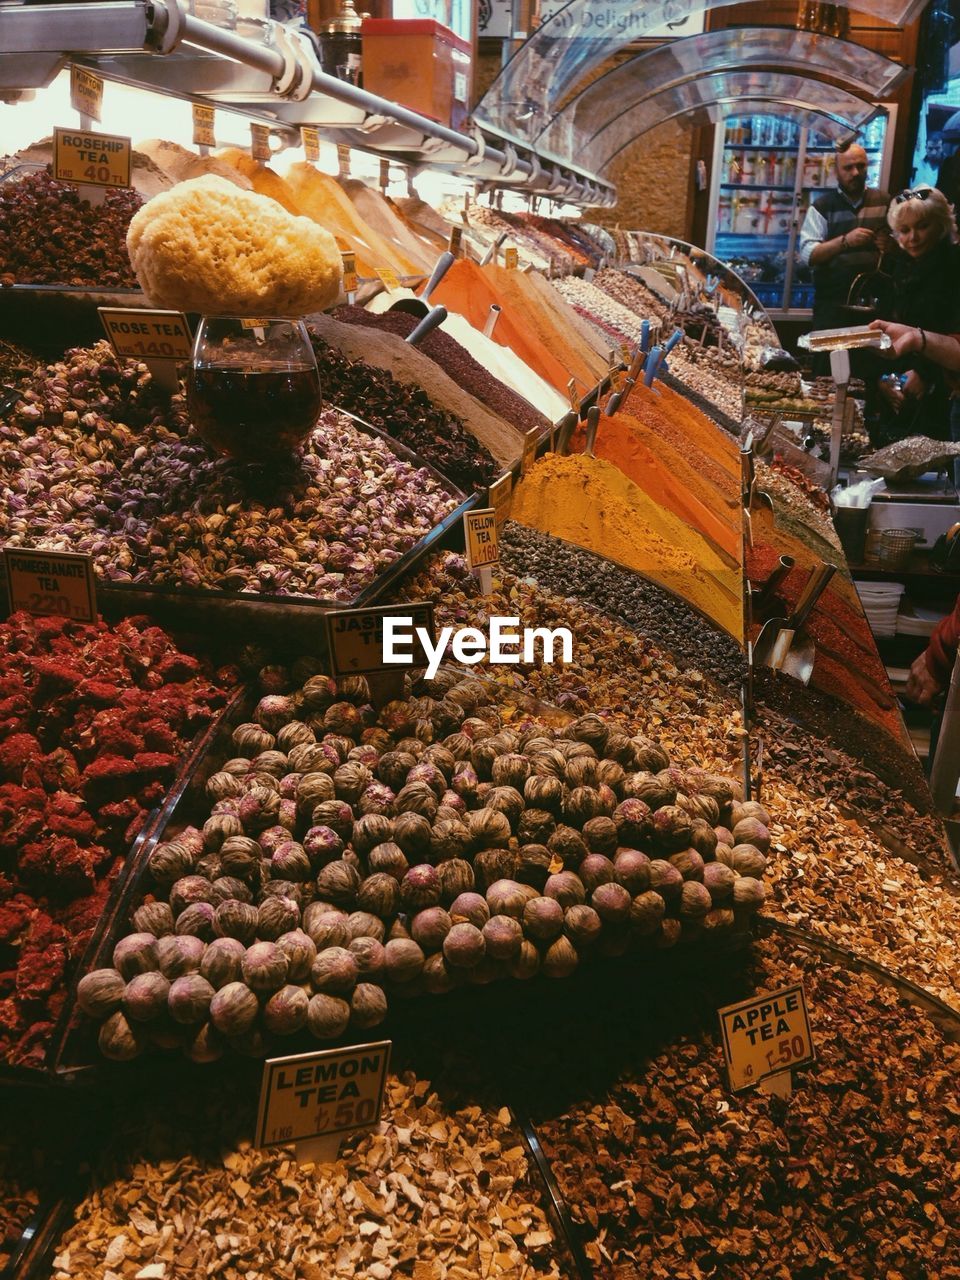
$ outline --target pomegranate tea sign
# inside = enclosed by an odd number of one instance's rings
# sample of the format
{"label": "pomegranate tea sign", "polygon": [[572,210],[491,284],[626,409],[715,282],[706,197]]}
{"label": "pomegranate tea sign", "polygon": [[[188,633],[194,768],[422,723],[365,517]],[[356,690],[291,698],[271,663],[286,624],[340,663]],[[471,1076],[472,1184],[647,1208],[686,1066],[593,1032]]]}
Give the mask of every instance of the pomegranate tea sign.
{"label": "pomegranate tea sign", "polygon": [[341,1139],[344,1135],[376,1125],[380,1116],[392,1041],[382,1041],[349,1047],[270,1059],[265,1062],[258,1117],[256,1146],[264,1148],[290,1143],[303,1144],[319,1139]]}
{"label": "pomegranate tea sign", "polygon": [[731,1091],[738,1092],[754,1087],[762,1081],[815,1061],[810,1024],[802,986],[798,984],[769,993],[760,994],[748,1000],[719,1010],[725,1056]]}

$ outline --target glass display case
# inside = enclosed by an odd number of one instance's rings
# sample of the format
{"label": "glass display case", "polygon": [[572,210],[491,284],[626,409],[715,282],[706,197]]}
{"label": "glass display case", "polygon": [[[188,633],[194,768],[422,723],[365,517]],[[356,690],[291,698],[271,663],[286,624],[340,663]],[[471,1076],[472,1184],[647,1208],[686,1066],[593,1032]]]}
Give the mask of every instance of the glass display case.
{"label": "glass display case", "polygon": [[[797,260],[799,230],[810,202],[834,185],[833,171],[834,137],[782,114],[730,114],[717,126],[707,246],[715,256],[732,267],[749,284],[763,304],[777,315],[801,316],[812,308],[813,288],[810,270]],[[859,140],[869,155],[868,185],[883,188],[888,179],[896,106],[889,103],[859,131]]]}

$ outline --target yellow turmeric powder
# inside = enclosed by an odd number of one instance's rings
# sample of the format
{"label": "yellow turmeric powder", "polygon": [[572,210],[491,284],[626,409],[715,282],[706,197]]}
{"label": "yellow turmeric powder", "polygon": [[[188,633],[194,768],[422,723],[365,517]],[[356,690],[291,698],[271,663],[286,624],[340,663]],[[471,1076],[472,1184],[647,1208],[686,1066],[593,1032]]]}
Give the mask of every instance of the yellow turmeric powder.
{"label": "yellow turmeric powder", "polygon": [[546,455],[526,474],[513,495],[511,518],[625,565],[673,591],[739,639],[742,635],[741,575],[738,570],[729,568],[703,537],[660,506],[612,464],[598,457]]}
{"label": "yellow turmeric powder", "polygon": [[[738,504],[712,488],[698,471],[693,460],[685,456],[666,439],[649,430],[646,424],[626,413],[619,412],[612,417],[602,416],[595,446],[596,455],[612,463],[643,490],[656,504],[672,512],[685,524],[703,534],[711,546],[722,553],[731,567],[741,563],[741,512]],[[572,448],[579,452],[585,445],[585,432],[581,429],[574,437]]]}

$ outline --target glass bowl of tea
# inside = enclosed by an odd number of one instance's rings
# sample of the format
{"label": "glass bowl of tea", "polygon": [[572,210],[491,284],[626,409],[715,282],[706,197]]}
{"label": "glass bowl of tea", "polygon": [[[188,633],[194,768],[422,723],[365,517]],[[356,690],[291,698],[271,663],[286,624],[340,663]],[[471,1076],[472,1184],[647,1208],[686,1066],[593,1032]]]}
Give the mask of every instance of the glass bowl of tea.
{"label": "glass bowl of tea", "polygon": [[245,462],[262,463],[291,459],[312,431],[323,404],[318,367],[305,325],[301,319],[277,317],[249,318],[206,316],[201,319],[194,342],[193,359],[186,381],[188,411],[197,432],[217,452]]}

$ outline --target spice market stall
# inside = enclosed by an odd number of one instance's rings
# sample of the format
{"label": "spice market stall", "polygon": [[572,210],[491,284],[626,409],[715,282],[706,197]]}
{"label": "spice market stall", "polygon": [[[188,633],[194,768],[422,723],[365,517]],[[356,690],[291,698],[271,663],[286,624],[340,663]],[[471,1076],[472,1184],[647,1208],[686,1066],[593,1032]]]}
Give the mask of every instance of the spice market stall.
{"label": "spice market stall", "polygon": [[[188,47],[158,59],[135,51],[146,13],[125,4],[111,70],[194,93],[200,45],[204,80],[287,143],[288,156],[163,140],[143,144],[133,170],[157,184],[116,209],[110,259],[143,317],[182,312],[195,357],[165,370],[58,322],[59,350],[4,349],[0,468],[10,589],[25,557],[88,556],[102,622],[13,613],[0,627],[5,666],[0,732],[3,1097],[36,1122],[21,1159],[4,1154],[5,1248],[22,1277],[329,1277],[621,1276],[636,1270],[776,1276],[821,1265],[930,1278],[956,1267],[950,1081],[958,1041],[956,876],[817,488],[742,448],[743,387],[769,391],[770,326],[747,289],[691,245],[483,203],[395,196],[391,182],[323,172],[294,127],[324,112],[336,138],[398,147],[422,171],[443,144],[478,171],[587,205],[609,191],[593,176],[487,146],[313,75],[296,105],[267,84],[297,53],[232,34],[235,62],[204,20],[182,13]],[[376,1057],[383,1086],[334,1153],[268,1130],[256,1106],[266,1059],[332,1052]],[[717,1009],[788,985],[805,990],[812,1054],[796,1052],[793,1096],[738,1091],[718,1035]],[[809,684],[753,660],[767,615],[789,617],[825,562],[836,569],[796,646],[815,645]],[[336,628],[382,627],[399,606],[425,625],[424,662],[343,666]],[[70,289],[71,235],[37,259],[24,221],[5,317],[41,288]],[[74,190],[32,170],[0,186],[0,217],[77,209]],[[552,640],[503,662],[484,641],[498,619]],[[471,570],[469,518],[497,537],[493,569]],[[81,238],[102,236],[113,201],[83,208]],[[57,6],[47,40],[55,44],[72,6]],[[312,1139],[332,1127],[318,1092]]]}

